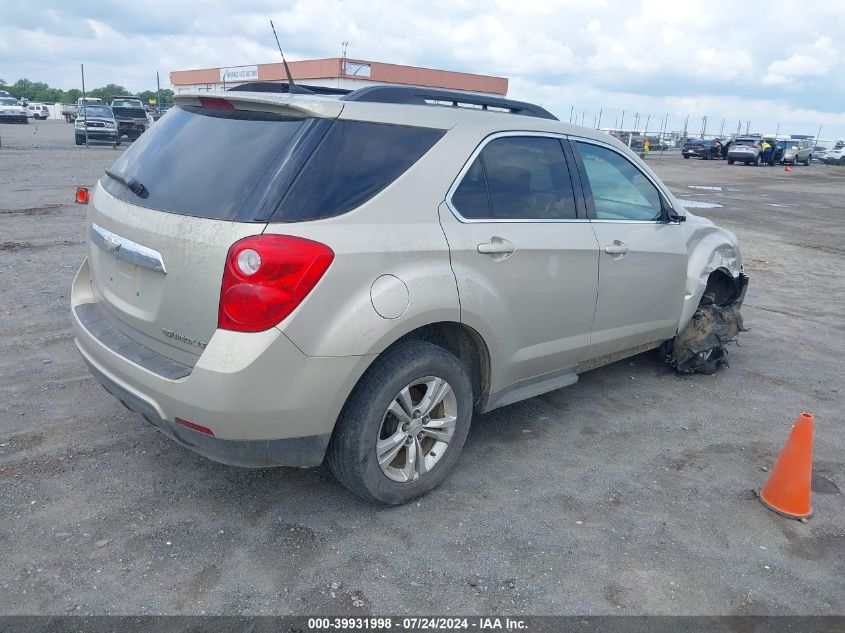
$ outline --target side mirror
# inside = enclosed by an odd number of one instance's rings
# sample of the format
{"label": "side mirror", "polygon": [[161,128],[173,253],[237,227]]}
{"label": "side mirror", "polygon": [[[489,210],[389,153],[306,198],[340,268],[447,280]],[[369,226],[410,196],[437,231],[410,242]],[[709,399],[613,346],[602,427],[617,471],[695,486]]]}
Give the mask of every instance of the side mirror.
{"label": "side mirror", "polygon": [[685,215],[679,214],[675,211],[661,192],[660,196],[661,204],[666,222],[670,223],[675,222],[685,222],[687,218]]}

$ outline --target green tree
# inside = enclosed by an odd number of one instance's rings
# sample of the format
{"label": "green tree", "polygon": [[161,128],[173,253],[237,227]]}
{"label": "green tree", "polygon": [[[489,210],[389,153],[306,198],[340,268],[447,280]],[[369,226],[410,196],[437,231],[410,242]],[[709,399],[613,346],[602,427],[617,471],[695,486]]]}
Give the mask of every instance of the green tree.
{"label": "green tree", "polygon": [[105,86],[91,90],[86,93],[86,97],[96,98],[100,98],[107,102],[114,96],[128,95],[132,94],[123,86],[109,83]]}

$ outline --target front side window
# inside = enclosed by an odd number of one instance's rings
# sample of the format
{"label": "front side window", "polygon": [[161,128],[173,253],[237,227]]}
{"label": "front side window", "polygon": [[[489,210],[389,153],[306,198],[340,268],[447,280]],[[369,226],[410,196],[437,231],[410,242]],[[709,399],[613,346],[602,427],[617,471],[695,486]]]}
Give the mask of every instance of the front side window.
{"label": "front side window", "polygon": [[592,196],[596,220],[625,220],[656,221],[661,219],[662,215],[661,197],[657,189],[645,175],[627,159],[612,150],[599,146],[581,142],[576,143],[583,162]]}
{"label": "front side window", "polygon": [[470,219],[515,220],[555,220],[576,218],[576,209],[572,186],[563,149],[558,139],[545,137],[503,137],[490,141],[478,156],[452,196],[452,203],[462,217]]}

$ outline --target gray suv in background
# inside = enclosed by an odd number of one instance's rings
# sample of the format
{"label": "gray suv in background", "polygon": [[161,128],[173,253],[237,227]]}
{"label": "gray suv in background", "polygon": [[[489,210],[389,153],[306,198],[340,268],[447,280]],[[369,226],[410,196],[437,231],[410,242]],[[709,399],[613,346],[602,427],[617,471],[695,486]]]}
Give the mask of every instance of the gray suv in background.
{"label": "gray suv in background", "polygon": [[622,144],[603,133],[564,123],[534,104],[422,88],[375,86],[335,96],[238,91],[176,95],[176,106],[132,145],[100,179],[87,210],[87,256],[74,280],[71,299],[76,344],[94,376],[111,393],[175,441],[211,459],[238,466],[316,466],[326,458],[337,478],[360,497],[389,504],[403,503],[435,488],[456,463],[473,416],[577,382],[580,373],[656,347],[681,372],[713,372],[725,359],[725,345],[743,328],[739,312],[747,285],[733,234],[687,212],[643,161]]}
{"label": "gray suv in background", "polygon": [[748,165],[752,164],[759,165],[761,161],[761,148],[762,138],[737,138],[730,146],[727,156],[727,161],[730,166],[736,162],[742,162]]}

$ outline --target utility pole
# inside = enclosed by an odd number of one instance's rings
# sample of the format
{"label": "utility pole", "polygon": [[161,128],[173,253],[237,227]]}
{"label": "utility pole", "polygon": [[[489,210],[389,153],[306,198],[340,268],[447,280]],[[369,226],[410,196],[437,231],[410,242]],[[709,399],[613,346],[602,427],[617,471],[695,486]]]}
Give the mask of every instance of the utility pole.
{"label": "utility pole", "polygon": [[597,122],[596,129],[599,129],[601,126],[601,121],[603,110],[603,108],[600,108],[600,113],[599,111]]}
{"label": "utility pole", "polygon": [[574,110],[574,105],[572,105],[570,111],[569,123],[572,123],[572,119]]}
{"label": "utility pole", "polygon": [[584,126],[585,114],[585,110],[582,111],[581,125]]}
{"label": "utility pole", "polygon": [[85,87],[84,68],[84,64],[81,64],[82,95],[83,118],[85,134],[85,143],[86,147],[89,147],[88,140],[87,125],[87,121],[86,94]]}
{"label": "utility pole", "polygon": [[156,108],[160,116],[161,114],[161,100],[160,79],[159,72],[157,69],[156,74],[157,87]]}
{"label": "utility pole", "polygon": [[622,113],[621,117],[621,121],[620,125],[618,129],[624,131],[624,124],[625,110],[623,110]]}
{"label": "utility pole", "polygon": [[683,141],[686,142],[688,133],[688,128],[689,116],[688,114],[685,120],[683,132]]}
{"label": "utility pole", "polygon": [[724,133],[725,119],[724,117],[721,122],[719,137],[722,138]]}

